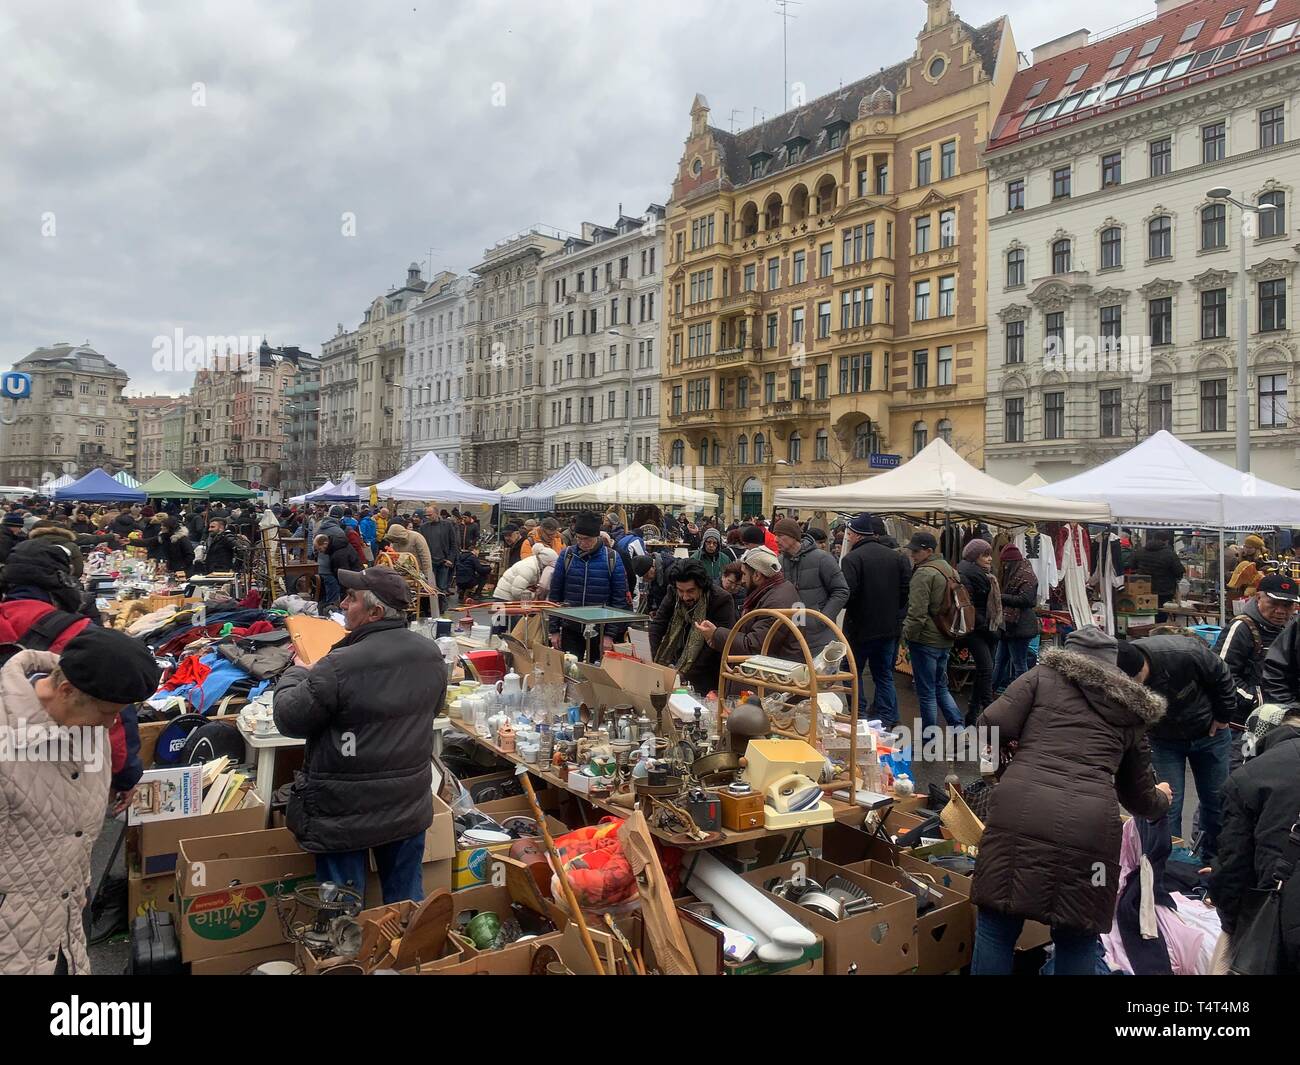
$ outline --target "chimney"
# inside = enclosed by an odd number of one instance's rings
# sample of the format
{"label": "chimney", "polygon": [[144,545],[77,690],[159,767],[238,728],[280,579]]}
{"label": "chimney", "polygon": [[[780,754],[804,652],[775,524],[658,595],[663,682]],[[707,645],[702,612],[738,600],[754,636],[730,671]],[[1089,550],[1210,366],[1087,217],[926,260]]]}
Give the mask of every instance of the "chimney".
{"label": "chimney", "polygon": [[1046,60],[1070,51],[1086,46],[1089,40],[1090,32],[1087,28],[1083,28],[1035,47],[1032,54],[1033,64],[1037,65]]}

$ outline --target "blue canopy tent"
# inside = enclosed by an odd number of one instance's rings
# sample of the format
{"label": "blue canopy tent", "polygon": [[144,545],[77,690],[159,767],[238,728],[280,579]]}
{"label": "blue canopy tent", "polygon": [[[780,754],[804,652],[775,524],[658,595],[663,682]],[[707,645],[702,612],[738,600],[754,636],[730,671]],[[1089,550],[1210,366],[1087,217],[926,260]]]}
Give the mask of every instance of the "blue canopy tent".
{"label": "blue canopy tent", "polygon": [[355,478],[351,476],[346,476],[336,484],[328,481],[321,488],[305,494],[304,498],[306,502],[356,502],[362,498],[361,491],[358,487]]}
{"label": "blue canopy tent", "polygon": [[55,491],[53,498],[57,501],[114,502],[133,503],[145,503],[147,498],[146,493],[140,490],[126,487],[101,469],[94,469],[90,473],[68,485]]}
{"label": "blue canopy tent", "polygon": [[594,470],[579,460],[574,459],[561,469],[537,484],[502,497],[501,508],[506,511],[517,512],[541,512],[554,510],[555,504],[555,494],[560,491],[597,483],[601,478]]}

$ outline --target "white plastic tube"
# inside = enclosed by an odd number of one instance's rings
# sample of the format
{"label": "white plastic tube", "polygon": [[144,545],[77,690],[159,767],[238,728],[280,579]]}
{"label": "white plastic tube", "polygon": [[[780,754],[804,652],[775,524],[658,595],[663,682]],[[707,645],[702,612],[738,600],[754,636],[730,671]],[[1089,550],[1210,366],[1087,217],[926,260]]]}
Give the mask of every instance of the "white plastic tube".
{"label": "white plastic tube", "polygon": [[768,898],[759,890],[725,867],[716,859],[706,853],[701,855],[694,866],[693,879],[704,883],[761,932],[764,938],[784,946],[801,948],[815,944],[818,938],[811,930],[803,926]]}
{"label": "white plastic tube", "polygon": [[772,942],[758,929],[719,895],[700,880],[692,879],[689,887],[700,900],[709,904],[720,922],[726,926],[754,940],[756,944],[755,954],[763,961],[773,963],[797,960],[803,954],[802,949]]}

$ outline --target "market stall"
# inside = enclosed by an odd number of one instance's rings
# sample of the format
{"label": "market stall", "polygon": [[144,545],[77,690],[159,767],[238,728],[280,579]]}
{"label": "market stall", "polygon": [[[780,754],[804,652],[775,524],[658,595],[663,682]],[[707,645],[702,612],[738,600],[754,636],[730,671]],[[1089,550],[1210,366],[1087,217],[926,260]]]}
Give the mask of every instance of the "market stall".
{"label": "market stall", "polygon": [[123,470],[114,475],[114,480],[126,487],[135,489],[141,487],[141,484],[129,471]]}
{"label": "market stall", "polygon": [[619,505],[624,506],[641,503],[667,506],[718,507],[717,493],[703,491],[659,476],[640,463],[632,462],[617,473],[594,483],[564,489],[556,492],[554,498],[555,505],[579,504],[603,508]]}
{"label": "market stall", "polygon": [[118,503],[144,503],[147,498],[146,493],[139,489],[127,488],[101,469],[95,469],[83,477],[62,488],[57,489],[53,494],[53,498],[58,502],[66,501]]}
{"label": "market stall", "polygon": [[319,488],[306,494],[301,500],[310,503],[359,502],[363,497],[363,490],[358,486],[354,476],[344,476],[337,484],[329,480]]}
{"label": "market stall", "polygon": [[503,511],[538,513],[549,512],[555,508],[557,494],[566,490],[593,485],[601,480],[598,474],[580,460],[574,459],[560,470],[527,489],[518,489],[502,498],[501,507]]}
{"label": "market stall", "polygon": [[138,487],[150,498],[183,499],[207,499],[207,492],[189,485],[172,472],[164,470]]}
{"label": "market stall", "polygon": [[376,485],[374,490],[380,498],[404,501],[420,501],[455,504],[469,503],[495,505],[501,502],[501,494],[496,491],[481,489],[465,481],[452,471],[432,452],[427,452],[414,464],[391,478]]}

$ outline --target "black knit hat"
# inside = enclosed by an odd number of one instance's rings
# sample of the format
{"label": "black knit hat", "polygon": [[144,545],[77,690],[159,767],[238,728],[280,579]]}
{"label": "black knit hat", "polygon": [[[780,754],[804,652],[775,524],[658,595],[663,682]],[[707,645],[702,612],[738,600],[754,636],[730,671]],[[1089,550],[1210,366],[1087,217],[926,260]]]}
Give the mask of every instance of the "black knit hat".
{"label": "black knit hat", "polygon": [[1120,670],[1131,677],[1136,677],[1147,662],[1147,657],[1139,647],[1132,643],[1125,641],[1119,641],[1117,648],[1117,664]]}
{"label": "black knit hat", "polygon": [[65,678],[78,690],[91,697],[105,702],[125,705],[138,702],[152,695],[157,689],[160,671],[152,653],[142,643],[120,632],[91,624],[69,642],[60,656],[59,665]]}
{"label": "black knit hat", "polygon": [[598,536],[601,530],[601,518],[593,512],[582,512],[576,516],[574,531],[577,535],[590,536]]}

